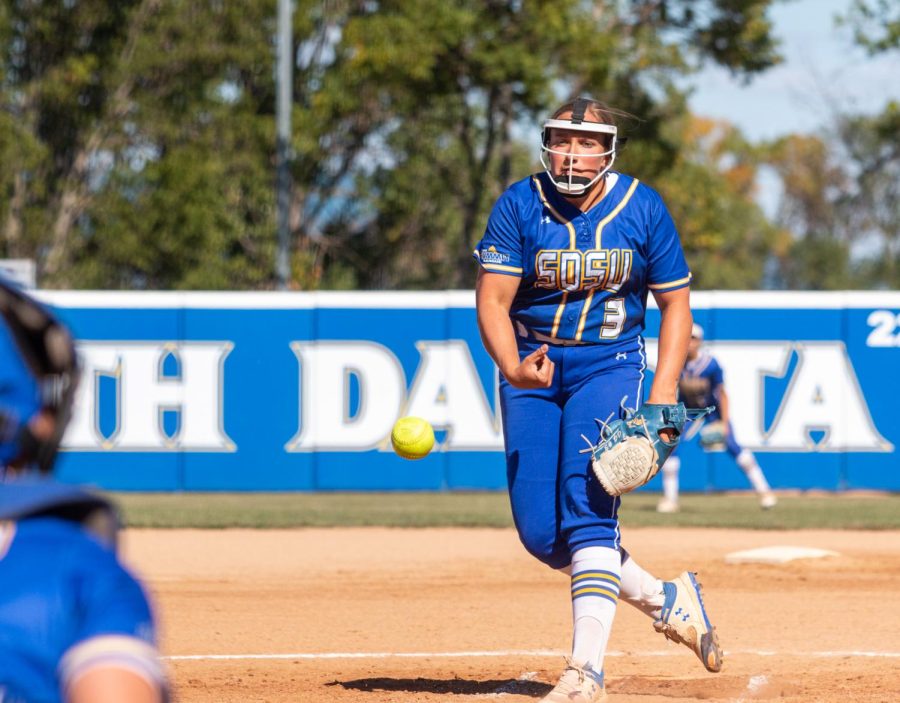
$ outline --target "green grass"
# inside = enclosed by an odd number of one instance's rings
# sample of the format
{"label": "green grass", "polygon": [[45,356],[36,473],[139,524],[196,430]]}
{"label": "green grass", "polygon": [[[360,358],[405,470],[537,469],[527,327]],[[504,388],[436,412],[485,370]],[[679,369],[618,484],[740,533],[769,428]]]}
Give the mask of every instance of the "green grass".
{"label": "green grass", "polygon": [[[126,525],[132,527],[177,528],[215,528],[236,527],[259,528],[363,526],[416,527],[509,527],[512,522],[506,494],[502,492],[462,493],[115,493],[110,495],[121,507]],[[619,520],[627,527],[656,526],[721,527],[757,529],[900,529],[900,495],[819,495],[782,497],[777,508],[763,512],[752,495],[686,495],[682,497],[682,511],[674,515],[659,515],[655,510],[658,494],[638,494],[625,497]]]}
{"label": "green grass", "polygon": [[466,526],[504,527],[513,525],[505,493],[473,493],[203,493],[149,494],[121,493],[111,495],[122,510],[127,525],[135,527],[198,527],[207,528],[240,527],[267,528],[294,527],[387,526],[403,527]]}
{"label": "green grass", "polygon": [[659,495],[639,495],[630,500],[626,496],[620,514],[620,521],[627,526],[721,527],[755,529],[900,529],[900,495],[857,496],[853,495],[818,495],[780,497],[778,505],[773,509],[765,511],[760,509],[756,497],[751,495],[685,495],[680,499],[681,510],[678,514],[664,515],[655,511]]}

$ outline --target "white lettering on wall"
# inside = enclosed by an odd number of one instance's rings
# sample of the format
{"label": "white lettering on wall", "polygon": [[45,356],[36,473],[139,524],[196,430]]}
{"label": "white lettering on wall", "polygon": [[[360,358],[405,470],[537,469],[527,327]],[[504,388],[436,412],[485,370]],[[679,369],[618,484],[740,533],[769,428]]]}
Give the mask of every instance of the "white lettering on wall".
{"label": "white lettering on wall", "polygon": [[[311,341],[290,344],[300,364],[300,429],[286,445],[287,451],[366,451],[383,445],[403,405],[406,387],[405,375],[397,358],[388,348],[375,343],[363,341]],[[358,406],[351,416],[351,382],[358,383]]]}
{"label": "white lettering on wall", "polygon": [[[461,340],[417,342],[420,360],[407,398],[405,374],[396,356],[386,347],[364,341],[295,342],[291,345],[300,365],[300,428],[286,446],[287,451],[362,451],[376,449],[390,451],[389,436],[397,417],[408,415],[423,417],[438,430],[446,430],[446,437],[439,449],[463,451],[494,451],[504,448],[499,421],[494,418],[467,344]],[[357,389],[355,412],[351,415],[350,407],[354,378]]]}
{"label": "white lettering on wall", "polygon": [[[893,447],[876,429],[843,342],[806,342],[793,345],[800,358],[766,440],[767,449],[786,451],[892,451]],[[824,433],[817,443],[811,436],[811,432]]]}
{"label": "white lettering on wall", "polygon": [[750,448],[763,448],[766,431],[765,422],[765,377],[783,378],[787,372],[792,352],[792,344],[788,342],[711,342],[706,345],[707,349],[719,362],[723,370],[729,401],[729,412],[738,442]]}
{"label": "white lettering on wall", "polygon": [[[704,345],[723,368],[731,418],[738,442],[755,451],[809,451],[832,452],[855,451],[892,452],[894,447],[877,430],[843,342],[792,342],[788,341],[748,342],[709,342]],[[765,378],[785,378],[795,353],[797,362],[770,427],[765,427]],[[657,340],[647,340],[648,367],[655,368],[658,348]]]}
{"label": "white lettering on wall", "polygon": [[[447,433],[443,446],[444,450],[474,451],[503,450],[503,436],[499,421],[494,418],[467,344],[464,340],[418,342],[417,346],[421,358],[409,395],[409,401],[403,414],[425,418],[437,429],[445,429]],[[496,386],[496,370],[492,377]]]}
{"label": "white lettering on wall", "polygon": [[[78,347],[82,370],[73,410],[73,417],[63,440],[64,449],[80,451],[112,450],[121,451],[235,451],[236,447],[224,430],[223,375],[224,362],[233,347],[232,342],[79,342]],[[100,384],[103,377],[109,378],[115,387],[114,408],[101,408]],[[115,416],[114,430],[106,436],[100,431],[101,410]],[[175,432],[166,432],[163,418],[167,411],[177,416]],[[163,374],[163,368],[167,361],[178,371],[175,375]]]}

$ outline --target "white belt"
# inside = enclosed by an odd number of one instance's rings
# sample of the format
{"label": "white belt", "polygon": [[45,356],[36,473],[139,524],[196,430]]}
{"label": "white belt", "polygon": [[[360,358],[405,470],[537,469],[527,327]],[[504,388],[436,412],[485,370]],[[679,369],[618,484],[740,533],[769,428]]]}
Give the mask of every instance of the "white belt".
{"label": "white belt", "polygon": [[560,346],[581,346],[589,343],[578,340],[558,338],[535,331],[528,328],[519,321],[515,321],[514,325],[519,336],[523,338],[534,339],[534,340]]}

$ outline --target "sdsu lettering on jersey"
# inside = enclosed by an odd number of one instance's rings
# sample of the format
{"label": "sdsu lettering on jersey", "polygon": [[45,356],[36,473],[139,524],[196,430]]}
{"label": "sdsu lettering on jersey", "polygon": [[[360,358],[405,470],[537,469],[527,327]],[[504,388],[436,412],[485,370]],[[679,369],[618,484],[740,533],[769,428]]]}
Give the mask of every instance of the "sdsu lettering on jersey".
{"label": "sdsu lettering on jersey", "polygon": [[512,185],[496,203],[475,256],[486,271],[521,277],[522,283],[510,313],[520,335],[590,343],[603,343],[632,340],[643,332],[647,290],[667,291],[689,286],[691,277],[674,224],[659,194],[630,176],[612,172],[606,174],[608,193],[597,205],[584,213],[561,196],[545,173],[535,174]]}

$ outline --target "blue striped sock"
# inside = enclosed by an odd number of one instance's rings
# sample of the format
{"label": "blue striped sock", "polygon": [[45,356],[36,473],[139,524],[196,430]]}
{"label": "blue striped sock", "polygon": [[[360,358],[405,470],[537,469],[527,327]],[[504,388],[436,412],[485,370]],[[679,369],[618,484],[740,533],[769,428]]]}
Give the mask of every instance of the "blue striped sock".
{"label": "blue striped sock", "polygon": [[601,671],[603,660],[618,602],[621,573],[621,558],[618,550],[604,547],[588,547],[573,553],[571,584],[574,629],[572,660],[580,665],[587,664],[596,671]]}

